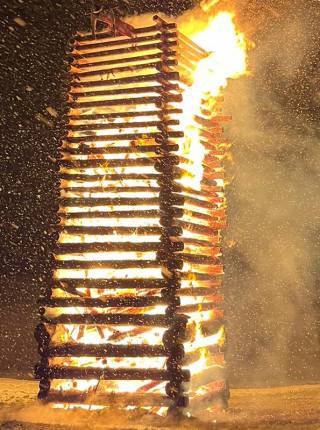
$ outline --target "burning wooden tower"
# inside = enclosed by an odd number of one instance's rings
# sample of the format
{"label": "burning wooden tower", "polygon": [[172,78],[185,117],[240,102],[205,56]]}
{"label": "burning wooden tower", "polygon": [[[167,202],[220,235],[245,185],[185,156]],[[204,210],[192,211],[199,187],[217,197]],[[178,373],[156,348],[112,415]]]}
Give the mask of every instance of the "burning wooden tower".
{"label": "burning wooden tower", "polygon": [[198,69],[209,54],[177,30],[176,25],[155,17],[152,27],[134,28],[118,20],[113,35],[105,31],[94,34],[78,34],[73,43],[71,55],[68,124],[68,132],[61,145],[60,176],[60,234],[55,253],[56,266],[52,284],[40,299],[41,322],[35,332],[41,359],[35,374],[40,381],[39,399],[58,407],[107,408],[144,408],[159,413],[185,408],[190,411],[208,410],[226,405],[227,393],[225,378],[223,296],[221,290],[222,265],[220,247],[221,231],[225,224],[225,208],[223,158],[226,146],[221,134],[220,100],[195,90]]}

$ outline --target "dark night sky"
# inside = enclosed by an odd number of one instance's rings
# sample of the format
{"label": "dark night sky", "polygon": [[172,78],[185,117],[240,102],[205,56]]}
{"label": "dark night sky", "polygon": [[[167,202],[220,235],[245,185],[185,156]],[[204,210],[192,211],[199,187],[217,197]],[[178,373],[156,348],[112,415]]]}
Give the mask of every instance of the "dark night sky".
{"label": "dark night sky", "polygon": [[[230,338],[230,364],[232,379],[236,385],[320,380],[318,346],[319,325],[319,272],[317,268],[319,249],[319,219],[312,213],[300,241],[309,241],[311,245],[308,255],[310,264],[306,269],[313,275],[300,287],[311,297],[307,305],[293,299],[294,322],[290,321],[291,341],[280,345],[267,341],[275,328],[274,315],[266,312],[267,288],[262,277],[259,287],[253,277],[255,262],[243,247],[256,242],[256,238],[261,236],[258,227],[242,221],[246,216],[258,219],[259,198],[256,194],[248,204],[247,216],[243,210],[245,200],[241,173],[241,169],[252,169],[242,143],[253,134],[243,124],[241,100],[248,103],[248,93],[253,91],[258,97],[251,100],[255,118],[267,141],[268,129],[283,136],[284,142],[292,134],[300,135],[303,143],[308,136],[313,145],[319,145],[319,111],[320,95],[318,71],[320,45],[317,37],[320,20],[319,1],[272,1],[262,2],[273,8],[261,8],[258,1],[242,1],[238,3],[247,6],[239,9],[244,27],[253,28],[260,15],[265,17],[252,36],[257,45],[250,55],[255,76],[232,83],[225,104],[235,120],[229,132],[233,140],[236,165],[236,178],[229,190],[229,210],[230,238],[240,244],[226,250],[226,286],[228,290],[230,329],[236,328]],[[87,26],[91,2],[86,0],[68,1],[60,0],[2,0],[0,7],[1,38],[0,42],[1,70],[0,89],[2,96],[0,119],[2,140],[1,147],[0,217],[1,221],[0,260],[0,312],[0,372],[23,373],[30,372],[36,356],[32,333],[36,320],[36,301],[39,286],[51,277],[51,252],[55,239],[55,219],[58,181],[55,163],[60,135],[59,123],[46,109],[51,106],[61,115],[64,58],[67,42],[74,32]],[[291,42],[283,38],[284,47],[268,37],[270,33],[280,30],[283,18],[299,23],[303,15],[307,26],[292,32],[299,38],[300,32],[310,32],[307,45],[301,48],[303,55],[294,68],[294,72],[286,73],[279,63]],[[280,177],[283,172],[294,171],[299,159],[306,159],[302,172],[317,178],[317,158],[309,160],[306,154],[311,153],[316,157],[315,147],[310,153],[308,143],[280,145],[274,159]],[[126,13],[160,10],[169,14],[182,12],[192,5],[192,1],[115,0],[108,3],[114,5],[119,4]],[[285,361],[282,380],[276,372],[272,379],[270,368],[265,372],[270,360],[263,363],[262,356],[266,351],[272,355],[277,348],[275,359]],[[289,212],[285,222],[290,224],[294,217],[294,205],[299,203],[293,189],[293,210]],[[246,379],[254,367],[259,368],[260,376],[256,381]],[[313,327],[306,326],[304,314],[311,311],[315,316],[312,320]],[[248,144],[248,151],[254,163],[254,149]],[[270,315],[270,320],[261,321],[260,314]],[[243,297],[252,299],[248,310]],[[278,233],[280,242],[285,236],[282,230]],[[288,205],[284,207],[279,202],[279,211],[287,209]],[[280,181],[279,191],[287,186]],[[21,17],[26,25],[21,24],[17,17]],[[318,195],[305,198],[317,200]],[[281,288],[287,288],[285,279]]]}

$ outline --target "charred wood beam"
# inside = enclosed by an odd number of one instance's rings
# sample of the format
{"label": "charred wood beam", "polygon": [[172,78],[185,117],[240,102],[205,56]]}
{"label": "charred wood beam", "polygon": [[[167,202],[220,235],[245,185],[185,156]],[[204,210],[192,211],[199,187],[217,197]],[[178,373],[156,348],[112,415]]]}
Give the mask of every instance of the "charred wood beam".
{"label": "charred wood beam", "polygon": [[137,279],[94,279],[63,278],[55,280],[54,287],[63,289],[66,284],[74,289],[79,288],[110,289],[130,289],[134,288],[139,289],[158,289],[162,288],[166,285],[167,281],[163,279],[143,279],[145,278]]}
{"label": "charred wood beam", "polygon": [[[65,180],[76,181],[84,184],[94,183],[98,181],[104,181],[106,180],[111,181],[115,181],[115,183],[121,182],[127,180],[134,179],[138,181],[154,180],[158,179],[160,175],[157,173],[147,173],[137,174],[125,173],[124,175],[116,174],[105,174],[99,173],[101,174],[88,175],[88,173],[84,171],[77,171],[76,173],[72,173],[69,171],[64,171],[59,174],[60,178]],[[174,177],[180,180],[181,176],[181,171],[176,171],[178,172],[174,172]]]}
{"label": "charred wood beam", "polygon": [[60,166],[67,168],[112,168],[119,167],[142,166],[146,167],[149,166],[154,166],[155,161],[151,158],[147,158],[139,157],[141,158],[125,159],[104,159],[106,158],[98,159],[84,159],[86,160],[78,159],[64,159],[60,160]]}
{"label": "charred wood beam", "polygon": [[[140,166],[153,166],[157,161],[161,160],[161,157],[139,157],[141,158],[123,159],[84,159],[86,160],[78,159],[70,159],[66,160],[64,159],[60,160],[60,165],[64,167],[73,168],[87,168],[106,167],[110,168],[117,167]],[[179,165],[179,158],[173,155],[167,161],[173,165]]]}
{"label": "charred wood beam", "polygon": [[[96,308],[125,307],[146,307],[159,305],[166,304],[166,301],[161,297],[154,296],[152,297],[124,297],[126,296],[121,297],[104,299],[80,298],[58,298],[38,300],[41,305],[50,308],[82,307],[88,308],[92,307]],[[96,347],[99,349],[100,345]]]}
{"label": "charred wood beam", "polygon": [[[114,369],[108,368],[104,369],[100,368],[91,368],[50,366],[46,368],[41,368],[40,366],[35,370],[36,377],[46,374],[49,379],[83,379],[130,380],[154,380],[165,381],[171,379],[171,374],[168,370],[150,369],[142,369],[122,368]],[[181,370],[181,377],[183,381],[188,381],[190,378],[190,373],[186,370]]]}
{"label": "charred wood beam", "polygon": [[[158,193],[161,189],[159,187],[137,186],[130,187],[130,186],[117,187],[117,186],[111,187],[100,185],[102,186],[85,187],[61,186],[61,190],[66,193],[66,191],[79,194],[88,193],[102,192],[107,193],[115,193],[120,194],[124,193],[137,192],[137,193],[142,192]],[[175,187],[174,191],[179,191],[179,189]]]}
{"label": "charred wood beam", "polygon": [[195,221],[198,219],[199,219],[210,222],[213,218],[211,214],[206,214],[199,212],[198,212],[191,210],[186,210],[185,209],[184,214],[189,217]]}
{"label": "charred wood beam", "polygon": [[178,43],[177,40],[173,40],[167,41],[163,40],[163,41],[138,45],[137,46],[133,45],[125,48],[101,50],[101,51],[85,53],[77,52],[78,51],[69,53],[73,59],[80,59],[101,57],[110,56],[135,52],[144,51],[144,52],[157,50],[162,50],[163,48],[167,49],[170,47],[177,46]]}
{"label": "charred wood beam", "polygon": [[[164,33],[160,32],[147,36],[140,36],[132,38],[127,38],[115,40],[106,41],[102,41],[97,43],[83,44],[81,42],[74,45],[74,47],[77,52],[80,51],[102,48],[111,46],[132,45],[139,46],[140,43],[150,41],[160,41],[164,39],[170,39],[178,37],[176,31],[167,31]],[[118,48],[112,51],[117,52]]]}
{"label": "charred wood beam", "polygon": [[143,111],[139,111],[123,112],[117,112],[107,113],[93,114],[79,113],[79,115],[71,115],[73,114],[68,115],[68,119],[73,120],[81,121],[86,120],[97,120],[104,119],[111,120],[117,118],[127,118],[145,116],[157,116],[160,118],[165,118],[169,115],[176,114],[180,114],[183,112],[182,109],[170,107],[169,108],[160,110]]}
{"label": "charred wood beam", "polygon": [[79,62],[72,62],[72,66],[78,67],[84,69],[93,67],[97,67],[107,65],[119,64],[135,62],[142,61],[157,59],[161,59],[164,55],[168,57],[175,57],[177,51],[169,49],[169,50],[163,52],[155,53],[157,54],[140,55],[132,57],[121,58],[110,60],[106,60],[90,62],[81,62],[81,58]]}
{"label": "charred wood beam", "polygon": [[204,255],[191,253],[192,254],[184,253],[179,253],[179,255],[183,260],[184,262],[188,262],[192,264],[205,264],[207,265],[212,264],[216,264],[218,260],[218,258],[213,257]]}
{"label": "charred wood beam", "polygon": [[215,237],[213,234],[208,240],[202,239],[191,238],[187,238],[183,237],[182,239],[185,245],[196,246],[204,246],[211,247],[216,246],[216,242],[211,239]]}
{"label": "charred wood beam", "polygon": [[[150,219],[154,218],[159,219],[160,211],[155,209],[156,210],[148,210],[142,211],[133,209],[132,211],[117,211],[105,212],[101,211],[81,212],[59,212],[58,214],[60,218],[65,219],[71,219],[94,218],[102,218],[106,219],[111,218],[146,218]],[[176,218],[180,214],[177,210]]]}
{"label": "charred wood beam", "polygon": [[[106,242],[102,243],[61,243],[56,246],[55,250],[55,254],[61,255],[66,254],[92,252],[100,252],[123,251],[128,252],[132,251],[137,252],[147,252],[154,251],[158,250],[162,245],[158,242]],[[175,242],[170,245],[175,252],[183,250],[183,242]]]}
{"label": "charred wood beam", "polygon": [[[109,33],[103,32],[99,32],[94,35],[90,33],[91,34],[83,35],[77,35],[75,36],[75,40],[80,42],[81,43],[88,41],[95,41],[101,39],[108,39],[108,38],[112,39],[114,36]],[[152,26],[138,28],[134,28],[133,31],[136,34],[140,34],[152,32],[155,32],[159,30],[159,28],[156,24]],[[163,26],[167,30],[174,29],[176,28],[176,24],[174,23],[167,23]]]}
{"label": "charred wood beam", "polygon": [[[90,136],[72,137],[68,137],[66,141],[68,143],[94,142],[97,141],[125,141],[129,140],[134,141],[140,139],[146,140],[147,139],[154,139],[159,137],[159,132],[155,132],[151,133],[134,133],[126,134],[110,135]],[[168,131],[168,137],[173,138],[179,138],[183,137],[183,132],[177,131]]]}
{"label": "charred wood beam", "polygon": [[79,72],[79,69],[75,68],[71,68],[70,72],[74,78],[80,80],[83,78],[94,76],[111,75],[118,73],[130,72],[134,72],[142,70],[155,69],[161,71],[164,64],[167,68],[168,67],[177,65],[177,60],[173,59],[167,59],[164,61],[158,61],[150,63],[137,64],[133,64],[128,66],[121,66],[104,69],[94,70]]}
{"label": "charred wood beam", "polygon": [[182,272],[181,273],[181,279],[184,280],[200,281],[214,281],[216,276],[218,276],[222,275],[222,271],[221,273],[210,274],[206,273],[197,272],[193,270],[194,271]]}
{"label": "charred wood beam", "polygon": [[[159,204],[159,197],[143,198],[127,198],[123,197],[115,198],[107,198],[89,197],[85,198],[69,197],[65,197],[60,199],[60,203],[62,206],[75,207],[88,206],[86,207],[103,206],[115,206],[130,205],[135,206],[140,205],[144,206],[155,205]],[[175,195],[168,196],[168,198],[172,204],[179,205],[183,205],[185,199],[179,194],[173,194]]]}
{"label": "charred wood beam", "polygon": [[147,345],[143,344],[127,345],[103,344],[95,345],[97,344],[66,344],[59,346],[50,346],[42,352],[49,357],[66,357],[70,356],[75,357],[79,357],[83,356],[90,357],[160,357],[165,357],[167,353],[164,347],[160,345]]}
{"label": "charred wood beam", "polygon": [[[160,235],[162,231],[162,227],[93,227],[71,226],[63,226],[62,230],[67,233],[72,234],[110,235],[116,234],[131,235],[133,234],[138,235]],[[177,226],[171,226],[167,233],[171,236],[178,236],[182,235],[182,228]]]}
{"label": "charred wood beam", "polygon": [[[184,197],[186,205],[197,206],[195,207],[211,209],[214,203],[222,202],[223,200],[219,198],[215,198],[214,202],[206,200],[198,199],[197,198],[186,195],[184,195]],[[213,198],[210,199],[213,200]]]}
{"label": "charred wood beam", "polygon": [[186,222],[181,220],[177,220],[176,223],[178,225],[185,230],[201,234],[202,235],[206,235],[209,237],[215,236],[214,235],[218,229],[218,228],[209,227],[198,224],[195,224],[190,222]]}
{"label": "charred wood beam", "polygon": [[[75,180],[81,182],[94,182],[104,180],[117,181],[115,182],[122,181],[131,179],[138,180],[145,180],[158,179],[160,175],[157,173],[152,174],[148,173],[144,174],[126,173],[128,174],[101,174],[89,175],[85,172],[72,173],[68,172],[61,172],[59,175],[60,179],[71,180]],[[178,173],[176,173],[176,178],[180,178],[181,175]]]}
{"label": "charred wood beam", "polygon": [[[119,193],[117,194],[134,192],[138,193],[143,192],[157,193],[161,190],[159,187],[137,186],[131,187],[127,186],[119,187],[115,186],[108,187],[101,186],[97,186],[91,187],[92,186],[81,187],[65,186],[61,186],[61,190],[64,192],[80,193],[78,194],[89,193],[101,192],[108,193]],[[173,186],[171,192],[178,192],[180,191],[178,186]],[[103,211],[99,212],[103,214]],[[184,214],[181,212],[181,216]],[[121,218],[121,212],[120,215]],[[134,207],[133,210],[134,212]]]}
{"label": "charred wood beam", "polygon": [[161,263],[155,260],[112,260],[114,261],[106,260],[83,261],[81,260],[56,260],[53,266],[57,269],[105,269],[112,268],[110,269],[137,268],[157,268],[161,266]]}
{"label": "charred wood beam", "polygon": [[115,123],[103,123],[95,124],[97,123],[83,124],[70,124],[68,127],[69,130],[74,131],[84,131],[88,130],[90,131],[112,129],[125,129],[138,128],[157,127],[161,126],[164,122],[167,126],[179,125],[180,121],[178,120],[167,120],[162,122],[158,121],[154,121],[146,122],[147,121],[139,122]]}
{"label": "charred wood beam", "polygon": [[122,99],[105,100],[101,101],[83,102],[68,102],[70,107],[80,109],[92,107],[96,107],[100,106],[102,107],[113,106],[136,105],[154,104],[157,105],[161,103],[165,99],[169,102],[177,102],[182,101],[182,95],[178,94],[179,95],[171,94],[166,94],[160,97],[138,97]]}
{"label": "charred wood beam", "polygon": [[177,295],[181,297],[186,296],[201,297],[208,296],[216,294],[219,290],[220,285],[217,283],[212,282],[213,286],[214,284],[215,286],[211,288],[202,287],[198,287],[182,288],[178,290]]}
{"label": "charred wood beam", "polygon": [[112,147],[108,146],[102,147],[93,147],[86,145],[81,145],[81,144],[76,147],[69,146],[67,147],[62,147],[61,150],[62,152],[70,154],[77,154],[81,155],[86,154],[128,154],[137,153],[154,152],[160,154],[163,149],[169,152],[174,152],[179,150],[179,144],[171,144],[163,146],[157,145],[146,145],[126,146],[122,146]]}
{"label": "charred wood beam", "polygon": [[162,86],[158,85],[145,86],[141,87],[131,88],[120,88],[109,90],[87,91],[80,91],[72,92],[68,95],[74,99],[81,97],[94,97],[107,96],[127,94],[131,94],[150,93],[154,92],[163,94],[167,94],[171,91],[180,91],[179,85],[175,84],[171,84],[164,89]]}
{"label": "charred wood beam", "polygon": [[163,79],[176,81],[179,81],[179,74],[174,71],[169,72],[165,72],[157,73],[149,75],[140,75],[114,79],[102,80],[83,82],[79,82],[73,81],[71,85],[73,88],[86,87],[96,87],[107,86],[124,85],[134,83],[155,82],[159,82]]}
{"label": "charred wood beam", "polygon": [[226,323],[225,319],[220,317],[200,322],[200,326],[203,336],[210,336],[214,333],[218,332]]}
{"label": "charred wood beam", "polygon": [[118,314],[102,314],[98,315],[88,314],[85,315],[81,314],[65,314],[58,316],[49,318],[45,316],[41,317],[43,322],[49,324],[64,324],[95,325],[99,324],[106,325],[126,325],[143,326],[170,327],[173,322],[185,321],[185,315],[176,315],[174,319],[168,317],[164,315],[136,314],[126,314],[120,313]]}

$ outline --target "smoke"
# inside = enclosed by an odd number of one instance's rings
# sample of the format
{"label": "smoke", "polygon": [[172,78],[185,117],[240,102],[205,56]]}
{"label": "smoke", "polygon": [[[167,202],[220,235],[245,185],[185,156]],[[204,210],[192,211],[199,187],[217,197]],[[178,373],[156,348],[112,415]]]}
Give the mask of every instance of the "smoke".
{"label": "smoke", "polygon": [[[233,144],[234,164],[227,166],[229,175],[234,177],[228,191],[229,207],[228,211],[229,225],[225,242],[225,283],[228,329],[228,358],[231,385],[275,385],[302,382],[315,382],[320,380],[319,362],[320,358],[319,339],[319,278],[320,232],[319,215],[320,211],[319,184],[320,152],[317,123],[319,112],[319,80],[317,76],[320,16],[316,12],[316,1],[282,3],[277,2],[277,11],[266,15],[260,31],[252,22],[246,22],[250,28],[256,28],[253,40],[257,46],[249,53],[251,75],[229,82],[225,95],[224,111],[234,117],[225,132]],[[196,29],[200,32],[207,24],[210,15],[199,6],[178,17],[176,21],[181,32],[188,34]],[[130,18],[133,25],[146,25],[146,15]],[[236,13],[237,18],[244,12],[240,8]],[[257,17],[262,12],[256,4]],[[230,4],[222,3],[230,11]],[[162,15],[170,23],[174,20]],[[153,15],[148,15],[150,25]],[[255,20],[255,13],[250,19]]]}
{"label": "smoke", "polygon": [[233,114],[233,120],[228,128],[227,133],[233,144],[234,165],[229,167],[229,174],[235,175],[229,190],[229,226],[226,243],[226,289],[229,327],[228,332],[231,382],[242,385],[285,384],[302,381],[314,382],[320,379],[319,364],[319,268],[320,225],[319,220],[320,207],[319,194],[320,153],[317,118],[319,96],[315,80],[316,60],[319,48],[318,31],[320,20],[311,7],[293,2],[279,13],[279,18],[255,37],[256,47],[250,54],[251,76],[230,82],[225,94],[225,112]]}

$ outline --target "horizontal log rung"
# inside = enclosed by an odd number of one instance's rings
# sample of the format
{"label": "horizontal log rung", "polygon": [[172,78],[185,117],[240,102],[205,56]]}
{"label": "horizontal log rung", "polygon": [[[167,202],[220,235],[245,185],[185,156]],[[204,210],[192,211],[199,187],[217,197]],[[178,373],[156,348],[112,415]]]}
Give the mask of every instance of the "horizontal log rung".
{"label": "horizontal log rung", "polygon": [[[149,156],[151,157],[141,156],[141,157],[129,159],[84,159],[86,160],[78,159],[62,159],[59,164],[64,167],[74,168],[99,167],[111,168],[116,167],[144,166],[154,166],[157,161],[161,161],[164,159],[161,157],[157,157]],[[169,162],[173,165],[178,165],[179,161],[179,158],[174,156],[166,156],[165,162],[169,164]]]}
{"label": "horizontal log rung", "polygon": [[117,73],[132,72],[151,69],[160,70],[164,67],[174,66],[178,63],[175,59],[171,59],[163,58],[158,61],[145,63],[136,64],[121,66],[116,67],[116,66],[105,69],[91,70],[90,71],[78,72],[82,69],[78,68],[73,68],[69,71],[75,79],[80,79],[88,77],[96,76],[113,75]]}
{"label": "horizontal log rung", "polygon": [[100,345],[90,344],[65,344],[60,346],[51,346],[47,349],[43,349],[43,355],[49,357],[66,357],[70,356],[75,357],[79,357],[83,356],[88,357],[162,357],[168,356],[168,353],[163,346],[139,344],[131,345],[99,344]]}
{"label": "horizontal log rung", "polygon": [[182,288],[177,291],[177,296],[183,297],[184,296],[189,296],[198,297],[208,296],[216,294],[219,292],[219,285],[215,285],[217,286],[211,288],[201,287],[197,287],[191,288],[193,287],[187,288]]}
{"label": "horizontal log rung", "polygon": [[77,101],[73,102],[73,101],[68,102],[71,108],[82,109],[92,107],[123,106],[140,105],[156,104],[154,105],[161,104],[164,100],[166,103],[171,102],[178,102],[182,101],[182,97],[179,93],[178,95],[172,94],[166,94],[163,96],[153,96],[137,97],[117,99],[106,100],[92,101]]}
{"label": "horizontal log rung", "polygon": [[89,314],[85,315],[77,314],[65,314],[50,318],[45,316],[41,316],[42,322],[49,324],[65,324],[94,325],[98,324],[109,325],[125,325],[165,327],[170,327],[174,321],[185,321],[185,318],[179,318],[185,316],[181,315],[176,315],[173,319],[169,318],[164,315],[136,314],[126,314],[120,313],[118,314],[102,314],[98,315]]}
{"label": "horizontal log rung", "polygon": [[[102,141],[117,141],[134,140],[143,139],[145,140],[150,139],[154,139],[157,137],[161,137],[161,132],[155,132],[153,133],[133,133],[113,135],[88,136],[72,137],[68,137],[66,140],[67,143],[80,143],[85,141],[89,142]],[[168,138],[180,138],[184,137],[184,133],[179,131],[168,131]]]}
{"label": "horizontal log rung", "polygon": [[181,114],[183,109],[175,108],[166,108],[166,109],[147,111],[116,112],[110,113],[89,114],[71,115],[73,114],[68,115],[68,119],[73,120],[94,120],[105,119],[109,120],[117,118],[126,118],[143,116],[156,116],[161,117],[164,115]]}
{"label": "horizontal log rung", "polygon": [[[141,205],[142,206],[146,206],[159,205],[159,197],[141,198],[125,198],[127,197],[112,198],[84,197],[86,198],[70,197],[64,197],[60,199],[60,205],[68,207],[78,207],[113,206],[128,206],[132,205],[132,207]],[[183,205],[183,197],[179,195],[177,196],[173,196],[170,200],[172,204]]]}
{"label": "horizontal log rung", "polygon": [[[90,131],[112,129],[124,129],[139,128],[154,127],[163,126],[178,125],[180,120],[174,120],[168,119],[170,120],[160,121],[125,122],[119,123],[105,123],[101,124],[101,123],[97,124],[93,123],[87,124],[69,124],[68,129],[72,131]],[[154,145],[155,148],[160,145]],[[136,148],[131,148],[134,149]]]}
{"label": "horizontal log rung", "polygon": [[[144,173],[139,174],[135,173],[117,174],[106,174],[100,173],[102,174],[89,175],[84,172],[78,173],[74,173],[64,172],[59,174],[60,179],[75,180],[85,182],[94,182],[98,180],[102,180],[117,181],[115,182],[134,179],[135,180],[141,180],[146,181],[144,180],[158,179],[161,177],[161,173],[148,173],[144,174]],[[176,174],[176,178],[180,178],[180,175]]]}
{"label": "horizontal log rung", "polygon": [[[168,370],[154,369],[147,369],[127,368],[109,369],[111,368],[102,369],[66,367],[56,367],[40,368],[39,366],[36,370],[36,377],[41,377],[44,373],[50,379],[89,379],[112,380],[151,380],[168,381],[172,379],[172,375]],[[182,377],[184,381],[188,381],[190,378],[190,373],[184,369],[182,372]]]}
{"label": "horizontal log rung", "polygon": [[101,211],[79,212],[59,212],[58,214],[60,218],[65,219],[72,219],[95,218],[103,218],[107,219],[112,218],[146,218],[151,219],[155,218],[158,220],[160,216],[160,210],[147,210],[143,211],[137,210],[131,210],[129,211],[117,211],[105,212]]}
{"label": "horizontal log rung", "polygon": [[164,279],[143,279],[145,278],[137,279],[92,279],[64,278],[59,279],[55,279],[54,286],[56,288],[63,288],[66,286],[76,289],[77,288],[119,289],[129,289],[133,288],[142,289],[160,289],[166,287],[169,282]]}
{"label": "horizontal log rung", "polygon": [[39,300],[40,305],[50,308],[61,308],[74,307],[99,308],[122,307],[145,307],[166,304],[166,302],[163,298],[155,296],[151,297],[130,297],[122,296],[106,299],[77,298],[56,298]]}
{"label": "horizontal log rung", "polygon": [[126,146],[116,146],[96,147],[92,147],[88,145],[79,145],[76,147],[70,146],[63,146],[61,149],[62,152],[72,154],[108,154],[128,154],[135,153],[156,152],[162,150],[170,152],[178,151],[180,145],[176,144],[170,144],[168,145],[148,145]]}
{"label": "horizontal log rung", "polygon": [[200,253],[195,254],[193,253],[188,253],[184,252],[186,253],[181,253],[177,254],[184,260],[182,261],[188,262],[192,264],[203,264],[207,265],[210,264],[214,264],[217,262],[217,258],[200,254]]}
{"label": "horizontal log rung", "polygon": [[135,52],[143,51],[145,52],[149,51],[158,50],[157,49],[161,51],[163,48],[167,48],[175,46],[178,44],[177,40],[163,40],[163,41],[152,43],[147,43],[135,46],[131,46],[123,48],[117,49],[104,49],[99,51],[86,53],[76,52],[70,53],[74,59],[97,58],[117,55]]}
{"label": "horizontal log rung", "polygon": [[132,57],[120,58],[112,60],[105,60],[93,62],[81,62],[81,58],[79,62],[73,62],[72,65],[83,69],[94,67],[105,66],[103,65],[124,64],[134,62],[150,60],[155,59],[160,59],[165,56],[166,57],[175,57],[177,52],[173,50],[169,50],[164,53],[160,52],[155,54],[144,55],[140,55]]}
{"label": "horizontal log rung", "polygon": [[[134,234],[137,235],[158,235],[162,234],[163,230],[161,227],[97,227],[67,226],[63,226],[62,230],[67,233],[72,234],[110,235],[117,233],[125,235],[129,234],[130,235]],[[182,235],[182,228],[173,226],[169,230],[168,234],[171,236],[178,236]]]}
{"label": "horizontal log rung", "polygon": [[122,85],[134,83],[151,82],[157,82],[161,83],[163,80],[168,82],[172,80],[175,81],[179,81],[179,76],[178,72],[165,72],[157,73],[149,75],[142,75],[120,78],[115,79],[101,80],[84,82],[80,82],[72,81],[71,86],[75,88],[82,87],[82,88],[91,87],[109,86]]}
{"label": "horizontal log rung", "polygon": [[[111,36],[109,32],[105,32],[101,31],[103,32],[99,32],[94,35],[92,33],[85,35],[78,35],[74,38],[80,42],[91,41],[95,41],[101,39],[109,39],[107,38],[113,39],[114,36],[112,34]],[[134,28],[133,27],[132,32],[135,34],[140,34],[159,31],[159,26],[157,25],[154,25],[146,27]],[[162,25],[163,29],[167,30],[170,29],[175,29],[177,24],[173,23],[163,23]]]}
{"label": "horizontal log rung", "polygon": [[[137,45],[142,42],[153,41],[157,40],[161,41],[164,35],[169,38],[177,37],[177,33],[168,29],[165,33],[157,31],[157,33],[147,36],[141,36],[131,37],[114,40],[109,40],[95,43],[85,44],[81,44],[82,40],[80,38],[79,41],[81,43],[75,43],[75,50],[80,51],[86,50],[95,49],[103,47],[109,47],[115,46],[132,44]],[[117,52],[116,48],[113,52]]]}
{"label": "horizontal log rung", "polygon": [[188,231],[194,232],[197,233],[211,237],[216,233],[218,229],[201,225],[202,224],[198,224],[192,223],[188,221],[177,220],[176,223],[182,228]]}
{"label": "horizontal log rung", "polygon": [[161,263],[156,260],[141,260],[138,259],[134,260],[96,260],[92,261],[72,260],[56,260],[53,266],[57,269],[110,269],[130,269],[157,268],[161,267]]}
{"label": "horizontal log rung", "polygon": [[[105,242],[103,243],[62,243],[58,244],[55,248],[55,253],[60,255],[65,254],[76,253],[95,252],[93,253],[99,252],[124,251],[145,252],[154,251],[158,250],[161,245],[160,242]],[[175,247],[178,248],[178,246]]]}
{"label": "horizontal log rung", "polygon": [[191,272],[181,272],[181,278],[182,280],[197,281],[210,281],[215,280],[216,275],[217,276],[220,276],[220,272],[215,274],[211,274],[198,272],[193,271]]}

